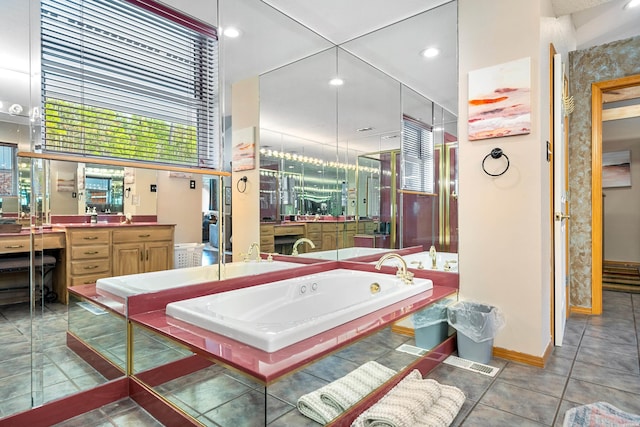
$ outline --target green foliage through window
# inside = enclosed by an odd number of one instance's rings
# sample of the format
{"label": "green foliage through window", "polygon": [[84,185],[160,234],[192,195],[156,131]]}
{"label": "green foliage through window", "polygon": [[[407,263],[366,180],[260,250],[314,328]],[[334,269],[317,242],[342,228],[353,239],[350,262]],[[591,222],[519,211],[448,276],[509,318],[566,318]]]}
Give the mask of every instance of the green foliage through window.
{"label": "green foliage through window", "polygon": [[195,127],[137,115],[124,113],[103,108],[60,100],[48,100],[44,105],[45,127],[45,138],[47,147],[56,151],[95,156],[100,156],[106,152],[120,158],[165,163],[190,165],[197,162],[197,131]]}

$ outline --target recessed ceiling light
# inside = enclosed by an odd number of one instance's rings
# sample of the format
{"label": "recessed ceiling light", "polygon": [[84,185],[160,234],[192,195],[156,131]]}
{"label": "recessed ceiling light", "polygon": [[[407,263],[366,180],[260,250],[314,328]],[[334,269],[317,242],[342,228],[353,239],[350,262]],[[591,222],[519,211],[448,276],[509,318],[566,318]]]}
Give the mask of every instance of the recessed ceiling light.
{"label": "recessed ceiling light", "polygon": [[640,5],[640,0],[631,0],[623,7],[627,9],[636,7]]}
{"label": "recessed ceiling light", "polygon": [[233,27],[228,27],[223,30],[223,34],[227,37],[232,38],[236,38],[240,36],[240,32],[237,28]]}
{"label": "recessed ceiling light", "polygon": [[431,47],[426,49],[425,49],[420,52],[421,55],[426,58],[432,58],[438,55],[439,54],[439,50],[437,48]]}
{"label": "recessed ceiling light", "polygon": [[338,77],[331,79],[329,82],[330,85],[335,86],[340,86],[344,84],[344,80]]}

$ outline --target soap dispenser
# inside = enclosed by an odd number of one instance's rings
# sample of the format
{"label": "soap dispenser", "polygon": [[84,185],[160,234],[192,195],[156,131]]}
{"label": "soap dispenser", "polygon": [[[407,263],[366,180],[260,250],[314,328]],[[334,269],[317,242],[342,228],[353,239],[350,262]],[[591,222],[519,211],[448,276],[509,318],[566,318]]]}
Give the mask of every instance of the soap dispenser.
{"label": "soap dispenser", "polygon": [[98,216],[97,214],[96,207],[93,207],[92,211],[91,212],[91,223],[95,224],[96,223],[97,223]]}

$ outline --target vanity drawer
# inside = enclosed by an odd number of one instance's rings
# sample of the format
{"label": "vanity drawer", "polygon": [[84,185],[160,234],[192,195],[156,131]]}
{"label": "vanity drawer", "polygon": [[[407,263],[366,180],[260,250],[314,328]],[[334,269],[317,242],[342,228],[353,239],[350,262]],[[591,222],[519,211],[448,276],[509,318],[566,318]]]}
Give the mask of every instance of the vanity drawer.
{"label": "vanity drawer", "polygon": [[274,226],[272,225],[260,225],[260,234],[263,235],[267,236],[268,235],[273,236],[274,234]]}
{"label": "vanity drawer", "polygon": [[315,243],[321,242],[322,238],[322,233],[320,232],[309,232],[306,237],[311,240]]}
{"label": "vanity drawer", "polygon": [[74,230],[69,233],[70,235],[69,240],[72,247],[75,245],[100,244],[109,244],[110,238],[110,231],[107,229],[97,230],[89,229],[82,230]]}
{"label": "vanity drawer", "polygon": [[110,272],[110,259],[101,259],[97,260],[93,260],[71,261],[71,274],[75,276],[78,275],[96,274],[101,273]]}
{"label": "vanity drawer", "polygon": [[173,241],[173,228],[140,227],[142,228],[132,229],[113,230],[113,243],[138,243],[148,241]]}
{"label": "vanity drawer", "polygon": [[272,236],[263,236],[261,235],[260,239],[260,243],[261,251],[264,252],[265,252],[262,248],[270,245],[273,246],[274,244],[274,237]]}
{"label": "vanity drawer", "polygon": [[306,225],[307,229],[307,233],[320,233],[322,230],[322,225],[318,223],[307,223]]}
{"label": "vanity drawer", "polygon": [[355,232],[357,227],[355,222],[350,222],[345,224],[345,229],[346,231],[350,231]]}
{"label": "vanity drawer", "polygon": [[96,283],[97,280],[110,276],[110,274],[104,273],[97,273],[99,274],[84,275],[78,276],[74,276],[69,279],[69,285],[74,286],[92,284]]}
{"label": "vanity drawer", "polygon": [[274,228],[274,235],[278,236],[289,235],[304,235],[305,233],[305,226],[303,225],[298,225],[294,226],[279,226]]}
{"label": "vanity drawer", "polygon": [[30,249],[30,235],[24,235],[24,236],[4,238],[4,236],[0,241],[0,253],[11,253],[28,252]]}
{"label": "vanity drawer", "polygon": [[97,245],[93,246],[75,246],[71,248],[71,259],[76,260],[86,259],[107,258],[109,257],[110,250],[108,245]]}

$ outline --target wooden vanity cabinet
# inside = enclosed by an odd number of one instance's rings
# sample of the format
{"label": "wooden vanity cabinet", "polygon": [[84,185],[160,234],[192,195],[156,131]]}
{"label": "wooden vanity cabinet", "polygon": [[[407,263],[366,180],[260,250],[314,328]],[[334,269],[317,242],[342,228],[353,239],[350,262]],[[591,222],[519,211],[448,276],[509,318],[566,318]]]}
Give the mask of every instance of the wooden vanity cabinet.
{"label": "wooden vanity cabinet", "polygon": [[113,230],[112,235],[113,242],[112,249],[113,266],[112,271],[115,276],[165,270],[173,268],[173,249],[174,231],[173,226],[145,226],[141,227],[130,227]]}
{"label": "wooden vanity cabinet", "polygon": [[307,248],[306,252],[314,252],[318,251],[323,250],[322,232],[322,228],[321,224],[317,223],[306,223],[306,237],[314,243],[316,249],[313,249],[310,247]]}
{"label": "wooden vanity cabinet", "polygon": [[[67,286],[74,286],[95,283],[98,279],[111,276],[111,259],[110,255],[111,241],[111,233],[109,229],[87,228],[68,228],[66,232],[67,263],[66,267],[67,277]],[[62,302],[67,303],[67,298],[66,291],[58,295]]]}
{"label": "wooden vanity cabinet", "polygon": [[274,234],[274,225],[270,224],[260,224],[260,248],[261,252],[266,253],[275,253]]}

